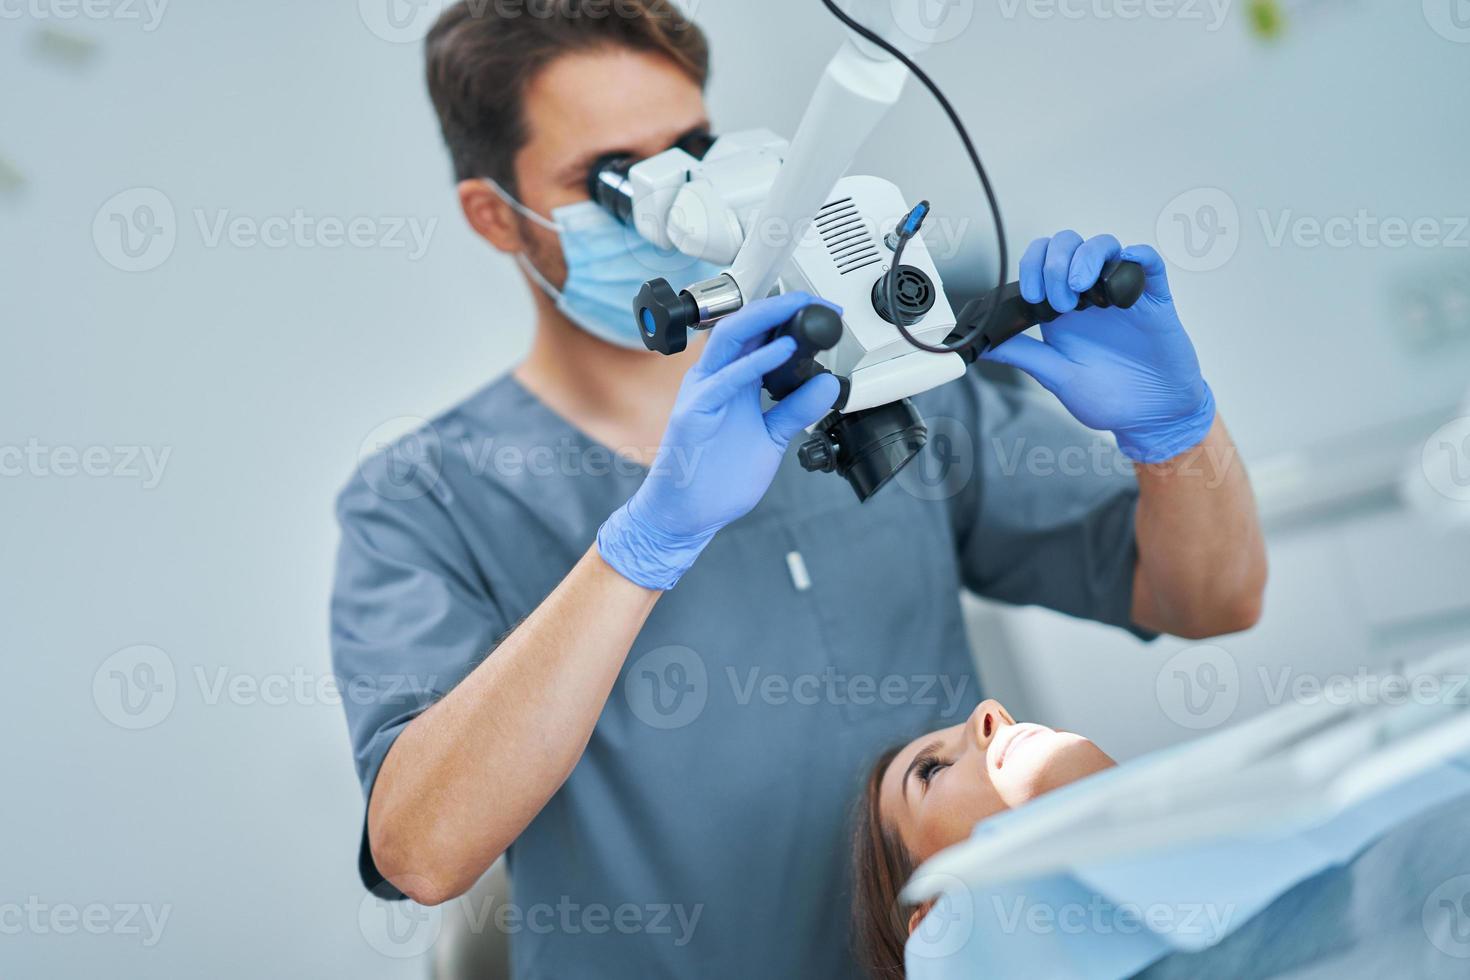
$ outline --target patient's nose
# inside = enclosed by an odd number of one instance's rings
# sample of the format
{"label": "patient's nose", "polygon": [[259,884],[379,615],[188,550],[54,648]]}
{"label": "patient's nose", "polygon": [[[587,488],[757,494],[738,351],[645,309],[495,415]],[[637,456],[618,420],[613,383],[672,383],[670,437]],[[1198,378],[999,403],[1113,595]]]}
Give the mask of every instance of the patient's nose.
{"label": "patient's nose", "polygon": [[987,748],[1002,726],[1014,724],[1014,720],[1000,703],[992,699],[988,699],[979,704],[968,720],[969,735],[982,752]]}

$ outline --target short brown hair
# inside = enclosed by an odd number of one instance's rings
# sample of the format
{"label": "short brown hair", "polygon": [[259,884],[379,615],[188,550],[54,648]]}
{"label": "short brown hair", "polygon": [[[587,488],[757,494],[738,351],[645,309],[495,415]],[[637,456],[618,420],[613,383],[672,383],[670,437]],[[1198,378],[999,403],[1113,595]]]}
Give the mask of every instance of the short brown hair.
{"label": "short brown hair", "polygon": [[444,11],[426,38],[427,83],[458,181],[489,176],[508,188],[514,188],[514,159],[528,138],[523,109],[525,91],[536,74],[563,54],[618,46],[667,57],[703,88],[709,76],[709,49],[702,31],[668,0],[462,0]]}
{"label": "short brown hair", "polygon": [[852,846],[853,892],[851,914],[851,935],[854,955],[866,975],[874,980],[901,980],[905,977],[904,948],[908,934],[907,913],[912,910],[900,901],[899,894],[916,867],[916,863],[899,837],[883,823],[880,810],[880,789],[885,772],[902,749],[901,745],[890,748],[879,757],[869,773],[857,810]]}

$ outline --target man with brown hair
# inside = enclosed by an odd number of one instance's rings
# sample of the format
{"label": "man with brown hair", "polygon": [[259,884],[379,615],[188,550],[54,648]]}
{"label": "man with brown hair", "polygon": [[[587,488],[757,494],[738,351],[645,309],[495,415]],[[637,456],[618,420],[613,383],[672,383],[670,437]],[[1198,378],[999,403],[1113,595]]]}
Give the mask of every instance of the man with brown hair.
{"label": "man with brown hair", "polygon": [[1060,454],[1087,448],[1088,433],[1030,400],[967,378],[919,397],[925,417],[949,420],[969,476],[934,488],[901,481],[860,506],[844,480],[800,471],[786,444],[833,402],[830,376],[762,414],[759,374],[791,353],[761,336],[811,299],[793,295],[751,305],[673,358],[643,351],[631,314],[632,291],[643,278],[702,279],[709,270],[655,253],[588,202],[588,168],[609,152],[644,158],[706,131],[707,44],[697,28],[663,0],[561,0],[555,3],[461,3],[446,11],[427,39],[428,84],[453,161],[463,215],[483,240],[519,262],[537,303],[534,343],[525,361],[408,440],[363,465],[338,500],[342,539],[332,610],[332,643],[367,805],[360,870],[375,891],[435,905],[461,895],[504,852],[510,859],[515,905],[493,923],[510,932],[516,977],[845,977],[844,820],[866,762],[898,737],[963,719],[980,699],[958,603],[961,587],[1008,602],[1037,604],[1136,631],[1210,635],[1247,627],[1257,617],[1265,566],[1248,486],[1210,402],[1187,467],[1071,474],[1010,466],[994,447],[1016,440]]}

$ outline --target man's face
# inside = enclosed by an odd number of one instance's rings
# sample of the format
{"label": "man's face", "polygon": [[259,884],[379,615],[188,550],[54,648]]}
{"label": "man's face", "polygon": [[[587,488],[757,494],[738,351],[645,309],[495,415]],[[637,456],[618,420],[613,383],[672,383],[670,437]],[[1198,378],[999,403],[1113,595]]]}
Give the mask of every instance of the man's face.
{"label": "man's face", "polygon": [[[552,62],[533,79],[525,94],[524,112],[528,139],[514,161],[520,201],[546,218],[559,207],[587,200],[587,176],[592,165],[602,156],[619,152],[641,159],[662,152],[686,133],[709,125],[701,88],[669,59],[619,47],[565,55]],[[557,235],[522,218],[519,226],[529,260],[557,287],[565,285],[566,269]]]}

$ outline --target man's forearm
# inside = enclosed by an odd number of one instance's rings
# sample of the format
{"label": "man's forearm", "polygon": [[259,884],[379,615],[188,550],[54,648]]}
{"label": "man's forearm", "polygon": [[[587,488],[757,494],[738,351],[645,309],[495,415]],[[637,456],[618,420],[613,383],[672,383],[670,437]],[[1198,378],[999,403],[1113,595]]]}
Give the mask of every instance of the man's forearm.
{"label": "man's forearm", "polygon": [[1268,565],[1254,498],[1245,467],[1221,418],[1217,417],[1201,445],[1165,463],[1135,466],[1140,487],[1136,534],[1140,557],[1135,579],[1133,619],[1139,626],[1193,639],[1246,630],[1259,619]]}
{"label": "man's forearm", "polygon": [[585,555],[551,595],[460,684],[402,732],[387,755],[370,796],[368,820],[369,840],[377,867],[391,883],[422,904],[437,904],[462,894],[520,834],[570,774],[583,753],[630,648],[661,593],[636,586],[606,565],[594,547]]}

